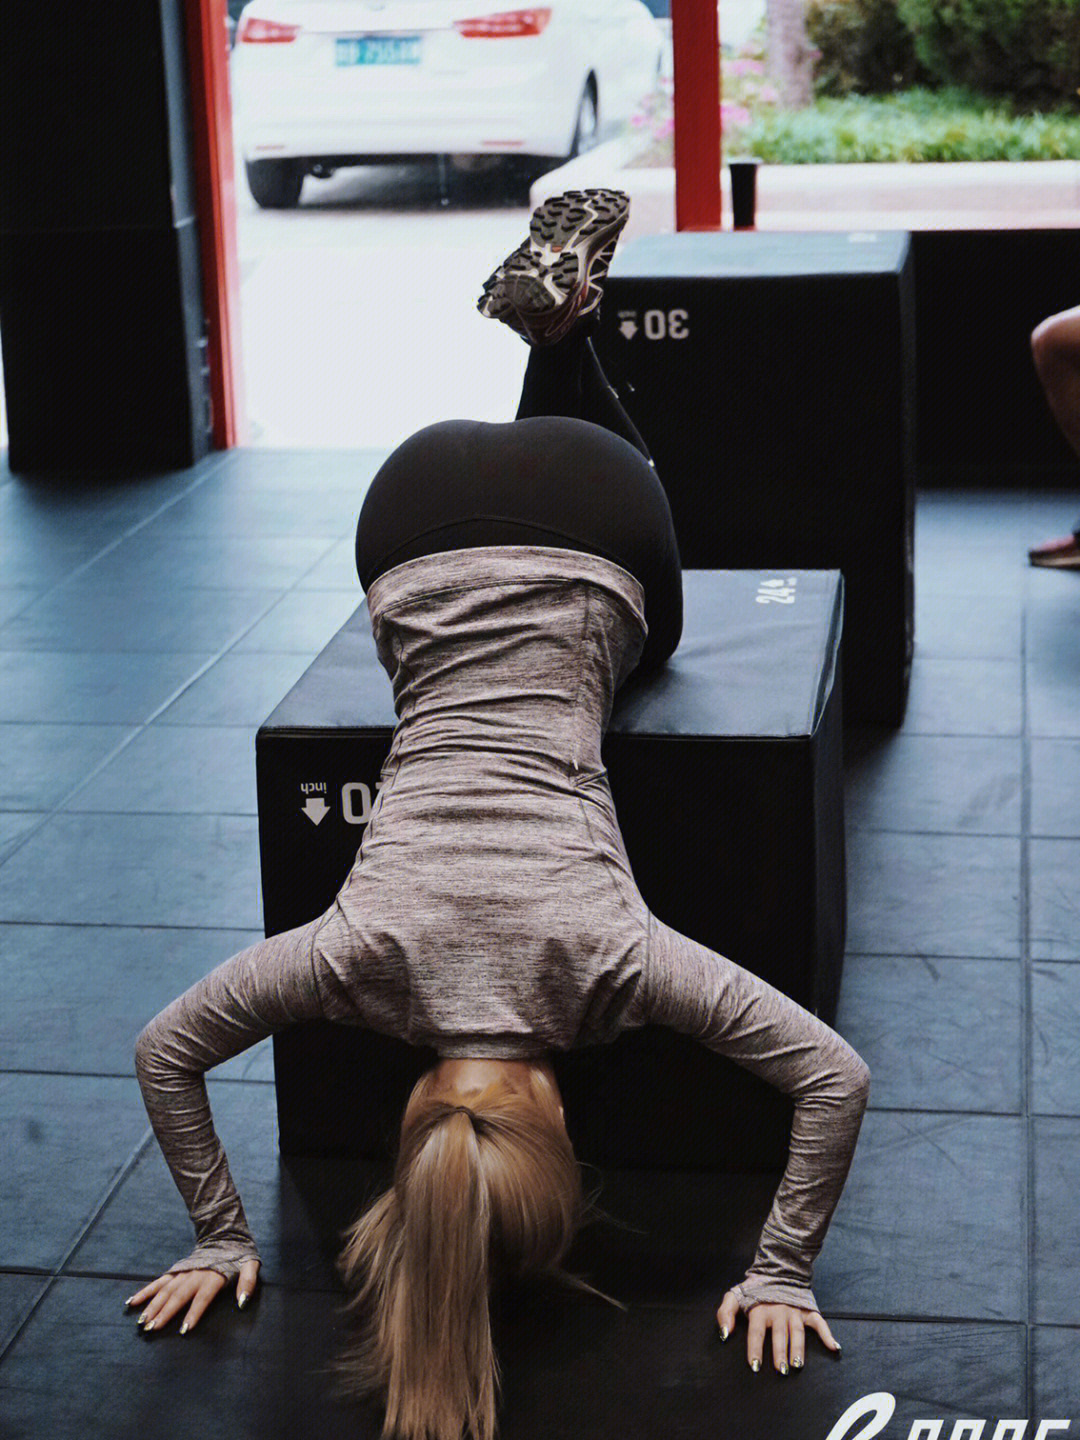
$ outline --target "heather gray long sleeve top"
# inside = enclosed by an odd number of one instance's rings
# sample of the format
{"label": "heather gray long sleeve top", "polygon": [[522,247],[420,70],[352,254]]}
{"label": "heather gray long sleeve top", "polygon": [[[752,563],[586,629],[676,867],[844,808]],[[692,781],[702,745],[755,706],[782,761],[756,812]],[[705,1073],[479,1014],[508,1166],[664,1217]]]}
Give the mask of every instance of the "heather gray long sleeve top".
{"label": "heather gray long sleeve top", "polygon": [[645,638],[642,590],[635,578],[610,561],[581,552],[544,547],[497,546],[438,553],[400,564],[371,583],[368,600],[378,652],[393,684],[398,723],[357,860],[330,910],[308,925],[260,943],[229,960],[153,1019],[137,1040],[137,1070],[151,1121],[196,1227],[197,1249],[172,1269],[213,1268],[229,1278],[257,1252],[212,1122],[202,1074],[284,1025],[315,1018],[360,1025],[457,1057],[536,1058],[581,1045],[610,1042],[623,1030],[656,1023],[687,1033],[787,1092],[795,1101],[789,1160],[740,1295],[743,1308],[766,1300],[816,1309],[810,1274],[850,1166],[868,1093],[868,1067],[831,1028],[746,970],[673,931],[649,913],[632,878],[599,752],[616,690],[635,664]]}

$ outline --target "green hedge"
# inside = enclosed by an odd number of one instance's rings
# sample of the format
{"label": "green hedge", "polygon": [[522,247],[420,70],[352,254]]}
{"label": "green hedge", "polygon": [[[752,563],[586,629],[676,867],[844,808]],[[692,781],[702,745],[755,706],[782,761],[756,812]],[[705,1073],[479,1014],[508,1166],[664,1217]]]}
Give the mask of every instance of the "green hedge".
{"label": "green hedge", "polygon": [[816,88],[820,94],[839,96],[851,93],[878,94],[908,87],[928,77],[918,60],[912,35],[898,13],[896,0],[811,0],[806,17],[808,36],[819,52],[815,70]]}
{"label": "green hedge", "polygon": [[1080,118],[1059,114],[1016,115],[1010,105],[994,105],[966,92],[951,90],[937,92],[915,89],[893,97],[836,99],[820,98],[810,110],[761,116],[748,125],[740,147],[773,164],[872,162],[931,162],[1080,159]]}
{"label": "green hedge", "polygon": [[817,81],[821,94],[880,93],[920,80],[941,85],[963,85],[990,95],[1008,96],[1028,109],[1049,105],[1077,109],[1080,80],[1080,0],[811,0],[807,14],[808,34],[819,51]]}

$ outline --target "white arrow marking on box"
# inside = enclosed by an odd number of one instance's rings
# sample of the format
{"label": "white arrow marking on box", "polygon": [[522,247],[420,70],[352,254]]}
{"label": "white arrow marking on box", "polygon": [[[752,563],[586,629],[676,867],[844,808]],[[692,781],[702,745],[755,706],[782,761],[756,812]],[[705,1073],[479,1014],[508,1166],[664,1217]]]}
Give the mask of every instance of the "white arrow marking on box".
{"label": "white arrow marking on box", "polygon": [[306,801],[302,809],[314,825],[318,825],[328,812],[329,808],[325,801],[320,797],[310,797]]}
{"label": "white arrow marking on box", "polygon": [[637,324],[630,318],[621,322],[618,328],[620,332],[626,340],[631,340],[638,330]]}

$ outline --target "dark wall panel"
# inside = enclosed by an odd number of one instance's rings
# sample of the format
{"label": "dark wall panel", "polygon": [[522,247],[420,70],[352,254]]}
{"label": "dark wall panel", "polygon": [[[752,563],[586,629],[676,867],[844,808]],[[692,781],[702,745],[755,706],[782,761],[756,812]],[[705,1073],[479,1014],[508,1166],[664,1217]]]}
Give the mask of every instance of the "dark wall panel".
{"label": "dark wall panel", "polygon": [[209,418],[194,405],[205,393],[200,346],[191,344],[192,315],[184,306],[184,270],[197,262],[194,228],[191,223],[177,228],[80,232],[75,245],[68,233],[6,237],[0,270],[0,299],[10,435],[10,464],[15,473],[62,468],[175,466],[179,457],[193,455]]}
{"label": "dark wall panel", "polygon": [[201,279],[195,217],[183,10],[180,0],[122,0],[107,6],[44,6],[20,0],[6,11],[5,37],[0,52],[0,297],[12,468],[21,473],[74,466],[89,469],[190,465],[209,449],[209,408]]}
{"label": "dark wall panel", "polygon": [[109,5],[43,5],[32,0],[17,0],[5,8],[4,44],[0,48],[0,154],[0,228],[12,233],[127,227],[165,227],[194,213],[187,140],[185,55],[182,7],[167,0],[110,0]]}
{"label": "dark wall panel", "polygon": [[1080,303],[1080,229],[1052,230],[938,231],[914,233],[917,382],[917,459],[922,483],[1004,482],[1021,478],[1038,483],[1041,471],[1048,485],[1070,484],[1075,480],[1076,462],[1053,421],[1033,369],[1029,336],[1042,318]]}

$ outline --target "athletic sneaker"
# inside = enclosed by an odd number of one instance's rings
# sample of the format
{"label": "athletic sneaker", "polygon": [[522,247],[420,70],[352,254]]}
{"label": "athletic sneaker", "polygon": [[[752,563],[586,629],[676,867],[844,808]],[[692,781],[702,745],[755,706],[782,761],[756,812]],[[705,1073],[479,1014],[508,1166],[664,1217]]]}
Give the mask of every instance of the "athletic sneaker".
{"label": "athletic sneaker", "polygon": [[1080,569],[1080,538],[1074,535],[1046,542],[1029,550],[1029,562],[1035,566],[1068,569]]}
{"label": "athletic sneaker", "polygon": [[564,336],[581,317],[595,310],[600,303],[603,280],[629,212],[629,197],[622,192],[604,189],[573,191],[548,199],[533,213],[528,238],[501,264],[487,281],[477,307],[484,316],[501,320],[534,345],[553,344]]}

